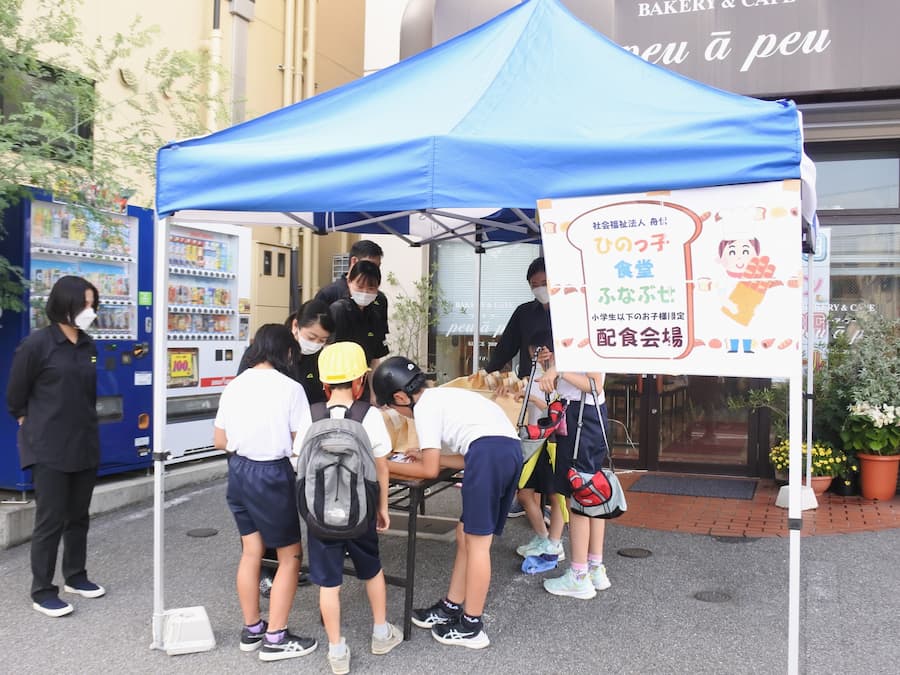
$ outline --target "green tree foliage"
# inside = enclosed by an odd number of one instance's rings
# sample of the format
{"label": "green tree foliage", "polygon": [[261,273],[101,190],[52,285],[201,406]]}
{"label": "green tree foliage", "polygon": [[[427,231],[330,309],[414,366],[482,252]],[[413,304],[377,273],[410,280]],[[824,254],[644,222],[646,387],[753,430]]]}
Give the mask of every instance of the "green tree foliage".
{"label": "green tree foliage", "polygon": [[[28,20],[21,0],[0,0],[0,214],[24,197],[23,185],[52,191],[55,197],[78,205],[88,222],[103,222],[105,211],[133,195],[136,186],[152,183],[156,150],[174,135],[182,138],[204,133],[204,114],[211,105],[222,119],[223,102],[207,97],[210,66],[205,52],[159,49],[152,44],[160,29],[143,25],[139,16],[124,31],[90,40],[83,34],[79,19],[82,0],[27,0]],[[22,272],[0,256],[0,309],[21,310]],[[140,195],[140,203],[152,203],[152,194]]]}
{"label": "green tree foliage", "polygon": [[437,325],[441,316],[447,314],[452,308],[452,304],[445,297],[435,278],[435,269],[429,274],[414,282],[412,293],[402,288],[396,276],[390,271],[387,276],[388,285],[399,289],[391,306],[392,310],[390,318],[391,342],[396,353],[405,356],[418,364],[424,369],[431,369],[426,354],[421,353],[422,340],[430,328]]}

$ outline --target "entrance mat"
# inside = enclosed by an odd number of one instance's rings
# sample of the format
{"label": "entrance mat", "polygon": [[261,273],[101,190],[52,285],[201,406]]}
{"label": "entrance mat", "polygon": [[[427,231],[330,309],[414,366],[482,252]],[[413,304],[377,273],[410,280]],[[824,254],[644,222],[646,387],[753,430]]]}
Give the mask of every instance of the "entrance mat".
{"label": "entrance mat", "polygon": [[757,480],[717,478],[674,476],[650,474],[640,477],[627,491],[674,495],[749,500],[753,498],[757,484]]}

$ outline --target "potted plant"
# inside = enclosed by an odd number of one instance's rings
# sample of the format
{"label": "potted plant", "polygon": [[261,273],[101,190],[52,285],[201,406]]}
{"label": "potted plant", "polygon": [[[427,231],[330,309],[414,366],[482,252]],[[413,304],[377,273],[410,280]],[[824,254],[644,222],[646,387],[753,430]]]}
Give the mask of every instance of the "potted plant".
{"label": "potted plant", "polygon": [[835,494],[846,497],[858,495],[860,490],[859,485],[859,462],[854,452],[845,450],[845,460],[838,473],[832,483],[832,490]]}
{"label": "potted plant", "polygon": [[[845,474],[848,459],[841,450],[837,450],[825,443],[814,442],[812,448],[812,475],[811,486],[816,496],[824,493],[829,487],[836,476]],[[790,457],[789,453],[790,449],[789,441],[784,440],[773,447],[769,453],[769,459],[776,473],[776,479],[781,472],[786,480]],[[804,472],[807,464],[807,445],[804,441],[801,446],[801,467]]]}
{"label": "potted plant", "polygon": [[861,401],[850,406],[841,431],[841,436],[846,447],[856,452],[861,468],[861,490],[864,498],[885,500],[893,497],[896,491],[898,474],[900,463],[900,409],[892,405],[874,405],[866,401]]}
{"label": "potted plant", "polygon": [[844,448],[855,453],[859,461],[862,493],[866,499],[890,499],[896,492],[898,469],[900,458],[900,319],[889,320],[874,312],[857,313],[848,323],[846,330],[839,340],[834,364],[830,348],[826,370],[826,382],[835,393],[832,400],[843,407],[833,411],[829,424],[840,425],[839,434]]}

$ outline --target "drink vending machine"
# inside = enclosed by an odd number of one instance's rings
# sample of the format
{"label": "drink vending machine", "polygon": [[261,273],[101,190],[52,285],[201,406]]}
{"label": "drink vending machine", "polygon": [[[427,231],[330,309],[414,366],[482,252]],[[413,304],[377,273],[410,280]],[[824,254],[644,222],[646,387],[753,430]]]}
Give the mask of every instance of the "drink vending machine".
{"label": "drink vending machine", "polygon": [[[100,291],[98,317],[88,332],[97,344],[97,412],[99,416],[101,453],[98,474],[109,475],[151,466],[152,360],[150,353],[152,322],[152,257],[154,217],[151,210],[130,206],[95,220],[84,209],[54,200],[50,193],[34,192],[31,197],[6,210],[4,216],[5,238],[0,243],[0,250],[12,264],[22,267],[29,283],[23,299],[26,309],[20,313],[5,311],[0,318],[0,376],[0,386],[5,394],[14,349],[32,331],[48,325],[44,309],[52,285],[63,275],[76,275],[87,279]],[[0,417],[0,488],[25,491],[32,488],[30,472],[20,469],[16,444],[17,423],[5,409]]]}
{"label": "drink vending machine", "polygon": [[169,463],[189,460],[222,453],[213,448],[213,421],[217,412],[219,397],[226,384],[235,377],[240,360],[249,342],[248,327],[251,237],[249,228],[215,223],[179,223],[177,216],[170,222],[168,243],[167,334],[167,409],[166,448],[170,453]]}

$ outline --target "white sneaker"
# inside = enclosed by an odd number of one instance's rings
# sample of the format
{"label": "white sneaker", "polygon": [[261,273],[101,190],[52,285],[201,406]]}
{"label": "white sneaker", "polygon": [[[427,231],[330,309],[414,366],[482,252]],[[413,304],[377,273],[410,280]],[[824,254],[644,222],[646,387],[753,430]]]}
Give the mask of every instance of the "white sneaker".
{"label": "white sneaker", "polygon": [[611,583],[607,575],[606,569],[604,564],[594,567],[590,567],[589,574],[590,579],[595,589],[599,591],[605,590],[611,587]]}
{"label": "white sneaker", "polygon": [[565,553],[561,542],[555,546],[547,539],[536,535],[528,544],[521,546],[516,549],[517,554],[525,558],[530,556],[553,555],[557,555],[557,561],[561,562],[565,560]]}
{"label": "white sneaker", "polygon": [[329,651],[326,654],[328,662],[334,675],[345,675],[350,672],[350,650],[346,645],[345,638],[341,637],[341,644],[345,646],[344,653],[340,656],[332,656]]}
{"label": "white sneaker", "polygon": [[373,635],[371,641],[371,653],[377,655],[387,654],[394,648],[403,642],[403,633],[398,627],[388,622],[389,632],[387,637],[382,639],[378,638]]}
{"label": "white sneaker", "polygon": [[576,577],[570,568],[565,574],[560,577],[544,580],[543,585],[548,592],[555,595],[572,597],[582,599],[590,599],[596,596],[596,590],[593,585],[591,579],[586,575],[580,579]]}

